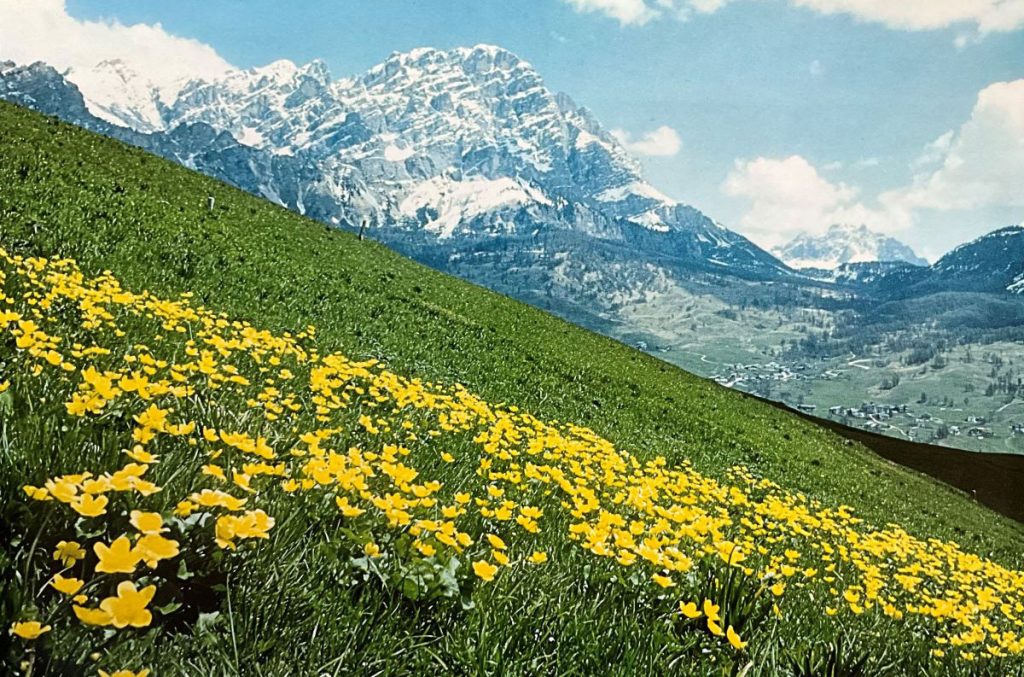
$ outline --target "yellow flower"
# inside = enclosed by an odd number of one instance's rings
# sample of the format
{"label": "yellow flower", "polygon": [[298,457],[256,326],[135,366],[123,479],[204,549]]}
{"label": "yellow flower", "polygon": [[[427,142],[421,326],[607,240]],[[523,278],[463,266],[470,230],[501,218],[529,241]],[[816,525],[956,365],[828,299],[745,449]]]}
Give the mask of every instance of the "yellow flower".
{"label": "yellow flower", "polygon": [[163,526],[163,521],[162,517],[159,513],[151,512],[144,512],[137,510],[133,510],[130,514],[130,522],[135,529],[143,534],[158,534],[168,531]]}
{"label": "yellow flower", "polygon": [[94,496],[90,494],[84,494],[70,503],[71,506],[76,512],[85,517],[95,517],[106,513],[106,507],[109,499],[105,496]]}
{"label": "yellow flower", "polygon": [[86,552],[79,543],[72,541],[65,541],[61,540],[57,545],[53,555],[53,559],[59,561],[66,567],[70,567],[77,561],[82,559],[86,556]]}
{"label": "yellow flower", "polygon": [[143,669],[137,672],[125,669],[119,670],[112,673],[108,673],[101,669],[99,671],[99,677],[147,677],[151,672],[147,669]]}
{"label": "yellow flower", "polygon": [[71,596],[76,595],[83,586],[85,581],[72,577],[66,578],[57,573],[50,583],[53,588],[66,595]]}
{"label": "yellow flower", "polygon": [[30,499],[42,501],[52,500],[52,496],[50,496],[48,490],[42,487],[37,487],[30,485],[23,485],[23,490]]}
{"label": "yellow flower", "polygon": [[721,627],[717,620],[709,616],[706,621],[708,630],[715,636],[723,636],[725,633]]}
{"label": "yellow flower", "polygon": [[154,455],[144,450],[141,445],[134,445],[131,450],[124,450],[124,453],[134,460],[142,464],[152,464],[158,462],[158,458]]}
{"label": "yellow flower", "polygon": [[100,609],[110,614],[111,623],[114,627],[123,628],[128,626],[137,627],[146,627],[151,623],[152,614],[146,607],[156,593],[156,585],[150,585],[139,591],[131,581],[122,581],[117,587],[117,596],[104,599],[100,604]]}
{"label": "yellow flower", "polygon": [[436,554],[436,548],[432,545],[428,543],[421,541],[417,540],[414,545],[418,551],[426,557],[430,557]]}
{"label": "yellow flower", "polygon": [[737,650],[742,650],[747,646],[748,642],[743,642],[732,626],[729,625],[726,632],[726,636],[729,643]]}
{"label": "yellow flower", "polygon": [[535,551],[527,558],[530,563],[537,564],[542,564],[548,561],[548,556],[546,552],[540,551]]}
{"label": "yellow flower", "polygon": [[226,476],[224,470],[220,466],[213,464],[208,464],[201,467],[202,474],[213,477],[219,481],[224,482],[226,481]]}
{"label": "yellow flower", "polygon": [[176,516],[184,518],[188,517],[193,512],[199,507],[196,504],[187,500],[183,500],[178,503],[173,511]]}
{"label": "yellow flower", "polygon": [[221,507],[229,511],[240,511],[248,499],[240,499],[227,493],[216,490],[204,489],[200,492],[191,494],[188,499],[203,507]]}
{"label": "yellow flower", "polygon": [[484,560],[480,560],[473,563],[473,571],[478,577],[485,581],[492,581],[499,568]]}
{"label": "yellow flower", "polygon": [[363,550],[366,555],[372,558],[376,558],[380,556],[381,552],[379,546],[375,543],[371,541],[365,544]]}
{"label": "yellow flower", "polygon": [[507,566],[510,562],[508,555],[503,552],[499,550],[492,550],[492,556],[497,563],[502,566]]}
{"label": "yellow flower", "polygon": [[684,616],[690,619],[695,619],[701,616],[702,613],[694,602],[685,602],[680,601],[679,605],[680,611]]}
{"label": "yellow flower", "polygon": [[503,550],[507,547],[505,543],[501,538],[496,535],[488,533],[486,537],[492,548],[499,550]]}
{"label": "yellow flower", "polygon": [[73,611],[76,617],[84,624],[89,625],[105,626],[111,623],[111,615],[106,611],[102,609],[92,609],[83,607],[76,604],[73,607]]}
{"label": "yellow flower", "polygon": [[365,512],[363,509],[356,506],[351,505],[347,497],[341,496],[337,496],[335,499],[336,504],[341,511],[343,516],[351,518],[357,517]]}
{"label": "yellow flower", "polygon": [[663,588],[669,588],[675,586],[675,582],[670,577],[655,573],[652,576],[652,580],[657,584]]}
{"label": "yellow flower", "polygon": [[132,573],[141,558],[140,554],[132,548],[130,541],[126,536],[122,535],[113,541],[110,546],[98,542],[94,544],[93,549],[99,560],[95,571],[102,573]]}
{"label": "yellow flower", "polygon": [[156,533],[148,533],[138,539],[135,550],[142,560],[151,568],[155,568],[159,561],[172,558],[179,554],[179,547],[178,542],[164,537]]}
{"label": "yellow flower", "polygon": [[50,625],[42,625],[37,621],[14,622],[10,628],[9,632],[23,639],[29,640],[33,640],[52,629]]}
{"label": "yellow flower", "polygon": [[720,606],[712,603],[709,599],[705,599],[702,606],[704,614],[711,620],[719,620],[719,614]]}
{"label": "yellow flower", "polygon": [[782,596],[785,590],[786,586],[784,582],[779,582],[769,587],[772,594],[777,597]]}

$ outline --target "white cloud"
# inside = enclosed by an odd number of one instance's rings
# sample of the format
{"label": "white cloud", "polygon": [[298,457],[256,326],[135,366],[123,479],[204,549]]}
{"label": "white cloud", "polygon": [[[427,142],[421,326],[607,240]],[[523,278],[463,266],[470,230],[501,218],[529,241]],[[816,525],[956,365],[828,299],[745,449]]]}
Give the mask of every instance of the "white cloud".
{"label": "white cloud", "polygon": [[[909,30],[934,30],[957,26],[971,26],[981,35],[996,32],[1010,32],[1024,27],[1024,0],[788,0],[790,5],[828,15],[844,14],[865,22],[877,23],[892,29]],[[618,20],[624,25],[640,25],[666,15],[686,18],[693,11],[708,14],[738,0],[564,0],[579,11],[600,12]],[[964,48],[972,38],[968,35],[960,34],[955,41],[958,48]]]}
{"label": "white cloud", "polygon": [[1013,31],[1024,25],[1024,0],[793,0],[789,0],[792,5],[813,10],[826,15],[845,14],[862,21],[882,24],[890,28],[909,30],[935,30],[963,24],[974,24],[980,33]]}
{"label": "white cloud", "polygon": [[610,132],[627,151],[636,155],[645,156],[659,156],[664,157],[677,155],[682,147],[682,142],[678,134],[673,128],[663,125],[654,130],[650,131],[635,139],[629,132],[619,129],[615,129]]}
{"label": "white cloud", "polygon": [[595,12],[604,14],[619,21],[623,25],[642,25],[661,15],[661,12],[647,5],[645,0],[564,0],[578,12]]}
{"label": "white cloud", "polygon": [[815,78],[820,78],[825,72],[825,67],[819,60],[815,59],[809,64],[808,70],[811,76]]}
{"label": "white cloud", "polygon": [[740,230],[764,247],[776,246],[803,232],[822,235],[830,225],[838,223],[859,225],[863,224],[877,230],[892,231],[909,224],[908,215],[897,211],[889,212],[870,208],[858,201],[859,190],[842,182],[834,183],[823,177],[811,163],[798,154],[782,159],[759,157],[752,160],[738,160],[721,187],[723,194],[749,201],[749,208],[740,221]]}
{"label": "white cloud", "polygon": [[957,130],[948,132],[927,146],[915,165],[920,170],[910,186],[881,195],[883,203],[909,209],[976,209],[988,207],[1024,207],[1024,79],[1014,81],[994,83],[980,92],[970,118]]}
{"label": "white cloud", "polygon": [[183,78],[215,75],[231,67],[210,45],[170,34],[159,24],[136,24],[128,26],[114,20],[82,21],[68,15],[64,0],[0,0],[0,58],[26,63],[41,60],[61,70],[68,69],[87,70],[103,60],[121,59],[160,87],[166,87]]}
{"label": "white cloud", "polygon": [[[796,155],[783,159],[762,158],[738,160],[720,188],[724,194],[750,203],[739,223],[739,229],[763,246],[772,247],[800,232],[823,233],[832,223],[863,224],[875,230],[892,233],[928,221],[920,212],[964,212],[968,229],[978,228],[977,215],[985,210],[1009,210],[1009,214],[1024,212],[1024,100],[1024,79],[991,84],[979,93],[970,118],[956,130],[951,130],[925,146],[911,168],[917,173],[907,185],[884,192],[866,204],[856,187],[824,178],[805,158]],[[962,228],[918,234],[920,240],[963,240]],[[868,169],[878,165],[877,158],[866,158],[853,163],[852,167]]]}

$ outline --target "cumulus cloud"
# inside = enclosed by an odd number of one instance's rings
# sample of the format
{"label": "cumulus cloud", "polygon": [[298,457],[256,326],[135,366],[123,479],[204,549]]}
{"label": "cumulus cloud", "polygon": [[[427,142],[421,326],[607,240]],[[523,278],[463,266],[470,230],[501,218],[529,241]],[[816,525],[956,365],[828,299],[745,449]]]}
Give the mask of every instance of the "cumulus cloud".
{"label": "cumulus cloud", "polygon": [[[909,30],[934,30],[957,26],[970,26],[980,34],[1014,31],[1024,26],[1024,0],[787,0],[790,5],[828,15],[844,14],[860,21],[880,24],[892,29]],[[641,25],[661,16],[685,17],[693,12],[713,13],[725,5],[739,0],[563,0],[581,11],[604,13],[625,25]],[[963,34],[957,37],[957,46],[963,48],[971,38]]]}
{"label": "cumulus cloud", "polygon": [[642,25],[659,16],[662,12],[651,7],[643,0],[564,0],[578,12],[592,13],[594,12],[604,14],[619,21],[623,25]]}
{"label": "cumulus cloud", "polygon": [[858,200],[860,190],[841,182],[835,183],[822,176],[810,162],[801,156],[794,155],[783,159],[759,157],[751,160],[738,160],[720,188],[724,194],[747,201],[750,207],[740,220],[740,230],[766,248],[784,243],[799,233],[823,234],[829,226],[837,223],[863,225],[882,231],[897,230],[909,223],[906,214],[898,210],[890,211],[870,208]]}
{"label": "cumulus cloud", "polygon": [[896,2],[881,0],[789,0],[790,4],[828,15],[835,14],[845,14],[866,22],[879,23],[890,28],[909,30],[935,30],[957,25],[974,24],[981,33],[1014,31],[1024,25],[1024,0],[900,0]]}
{"label": "cumulus cloud", "polygon": [[183,78],[216,75],[229,68],[229,64],[209,45],[170,34],[159,23],[126,25],[114,20],[84,21],[73,18],[68,14],[64,0],[0,0],[0,58],[26,63],[42,60],[59,69],[86,70],[105,60],[121,59],[137,71],[145,74],[157,86],[166,87]]}
{"label": "cumulus cloud", "polygon": [[882,203],[911,210],[924,209],[948,210],[993,207],[1024,207],[1024,79],[1014,81],[994,83],[980,92],[970,117],[958,130],[951,130],[927,146],[914,166],[919,170],[910,186],[886,193],[881,197]]}
{"label": "cumulus cloud", "polygon": [[682,147],[682,142],[678,134],[673,128],[663,125],[636,138],[626,131],[619,129],[615,129],[610,132],[627,151],[636,155],[645,156],[656,156],[665,157],[677,155]]}
{"label": "cumulus cloud", "polygon": [[[737,161],[720,188],[725,195],[747,201],[749,207],[737,225],[760,244],[771,247],[801,232],[822,233],[833,223],[863,224],[882,232],[895,232],[926,221],[921,212],[963,212],[969,214],[988,209],[1024,210],[1024,91],[1024,79],[994,83],[980,91],[969,119],[925,146],[911,167],[915,175],[906,185],[880,193],[874,200],[865,201],[856,187],[824,178],[810,162],[798,155],[782,159],[764,158]],[[874,157],[855,162],[853,166],[868,169],[880,164]]]}

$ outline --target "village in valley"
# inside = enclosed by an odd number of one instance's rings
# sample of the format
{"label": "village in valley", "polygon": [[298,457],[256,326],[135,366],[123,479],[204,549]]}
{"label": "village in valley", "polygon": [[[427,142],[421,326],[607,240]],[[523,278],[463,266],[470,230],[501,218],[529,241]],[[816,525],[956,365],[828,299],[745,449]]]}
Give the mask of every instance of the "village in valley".
{"label": "village in valley", "polygon": [[[781,402],[803,413],[828,419],[849,426],[914,441],[974,450],[1024,452],[1024,408],[1020,408],[1017,419],[1006,416],[1011,408],[1024,402],[1016,399],[1016,388],[1002,398],[992,384],[980,389],[967,378],[958,389],[966,396],[958,398],[947,392],[950,385],[943,380],[943,395],[929,395],[927,388],[936,384],[927,371],[915,373],[917,383],[902,383],[899,376],[886,376],[873,388],[866,388],[863,392],[880,395],[879,400],[868,399],[850,403],[850,380],[864,381],[867,372],[888,373],[892,371],[874,368],[876,361],[865,359],[837,363],[833,360],[808,360],[788,364],[776,361],[724,364],[709,376],[720,385]],[[999,370],[992,370],[989,376],[995,376]]]}

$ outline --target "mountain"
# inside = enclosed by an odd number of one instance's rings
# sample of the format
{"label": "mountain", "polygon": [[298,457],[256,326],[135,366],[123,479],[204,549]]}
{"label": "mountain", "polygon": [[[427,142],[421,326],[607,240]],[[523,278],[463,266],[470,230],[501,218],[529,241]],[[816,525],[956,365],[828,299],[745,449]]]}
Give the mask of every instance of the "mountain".
{"label": "mountain", "polygon": [[900,261],[920,266],[927,266],[928,262],[917,255],[910,247],[891,237],[871,231],[864,225],[859,226],[836,224],[831,226],[825,234],[817,236],[804,233],[797,236],[786,244],[773,249],[772,253],[793,268],[810,268],[830,270],[848,263],[887,262]]}
{"label": "mountain", "polygon": [[[299,66],[283,59],[263,67],[229,71],[218,77],[158,87],[126,64],[114,61],[62,75],[43,64],[0,68],[0,96],[140,146],[331,225],[352,230],[369,224],[369,236],[432,266],[524,299],[542,293],[585,314],[608,311],[624,299],[644,297],[696,276],[729,276],[752,280],[786,279],[793,272],[769,253],[690,206],[672,200],[647,183],[638,164],[592,114],[564,94],[550,91],[532,65],[500,47],[480,45],[444,51],[426,48],[395,54],[360,76],[334,80],[322,60]],[[592,298],[581,304],[582,291]]]}
{"label": "mountain", "polygon": [[[396,54],[358,77],[334,80],[321,60],[302,66],[282,60],[260,68],[232,71],[217,79],[189,81],[164,105],[154,87],[131,85],[116,115],[122,124],[144,131],[201,123],[231,134],[238,143],[278,156],[302,158],[315,164],[320,175],[307,189],[326,200],[279,202],[332,224],[354,226],[365,220],[376,226],[403,231],[380,236],[389,241],[415,240],[419,249],[424,242],[468,238],[542,237],[555,231],[571,231],[586,240],[618,243],[645,256],[667,256],[700,266],[734,266],[747,276],[770,277],[786,272],[784,266],[743,237],[722,227],[695,209],[673,201],[645,182],[639,165],[587,110],[575,104],[568,96],[549,90],[533,66],[506,50],[487,45],[445,51],[426,48]],[[86,87],[86,104],[106,114],[115,106],[94,104]],[[71,73],[71,82],[90,82],[88,75]],[[273,200],[273,190],[260,191]]]}
{"label": "mountain", "polygon": [[918,295],[926,292],[935,291],[1008,292],[1019,294],[1024,293],[1024,225],[1013,225],[994,231],[956,248],[941,258],[930,268],[928,276],[914,285],[910,292]]}

